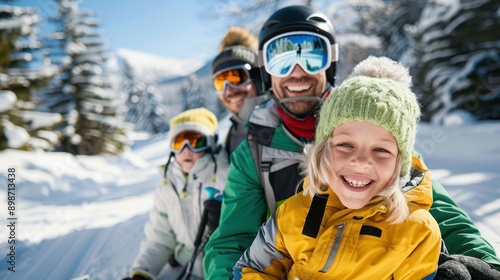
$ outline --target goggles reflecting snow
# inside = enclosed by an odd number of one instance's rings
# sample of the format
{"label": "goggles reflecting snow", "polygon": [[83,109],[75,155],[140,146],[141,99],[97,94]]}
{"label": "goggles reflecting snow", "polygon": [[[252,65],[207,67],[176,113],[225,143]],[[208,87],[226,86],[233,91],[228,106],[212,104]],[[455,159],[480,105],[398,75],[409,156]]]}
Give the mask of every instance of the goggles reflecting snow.
{"label": "goggles reflecting snow", "polygon": [[175,136],[172,142],[172,150],[175,154],[181,152],[186,145],[192,152],[200,152],[208,149],[210,146],[209,142],[206,136],[198,132],[190,131],[182,132]]}
{"label": "goggles reflecting snow", "polygon": [[218,94],[223,94],[225,91],[227,85],[230,84],[234,88],[238,88],[246,85],[251,82],[250,74],[246,67],[250,67],[247,63],[246,65],[242,65],[234,67],[223,69],[217,72],[213,76],[213,80],[214,86]]}
{"label": "goggles reflecting snow", "polygon": [[337,61],[337,44],[331,45],[327,37],[316,33],[301,31],[297,32],[290,32],[281,34],[267,41],[263,47],[263,61],[266,71],[271,75],[279,77],[285,77],[289,75],[297,64],[307,73],[313,75],[317,74],[329,68],[332,61]]}

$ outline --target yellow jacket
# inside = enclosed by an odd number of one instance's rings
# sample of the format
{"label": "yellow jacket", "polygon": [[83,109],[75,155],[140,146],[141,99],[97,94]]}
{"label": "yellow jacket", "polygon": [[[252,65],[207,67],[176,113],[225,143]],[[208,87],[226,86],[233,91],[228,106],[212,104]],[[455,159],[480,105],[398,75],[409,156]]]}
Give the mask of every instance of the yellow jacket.
{"label": "yellow jacket", "polygon": [[427,169],[415,156],[413,160],[414,172],[421,172],[420,181],[413,180],[404,188],[410,211],[408,220],[399,224],[389,224],[386,220],[388,213],[382,197],[375,197],[363,208],[355,210],[345,208],[337,197],[330,189],[323,194],[328,194],[323,216],[314,237],[307,236],[304,231],[307,218],[313,199],[300,193],[289,198],[261,228],[251,247],[247,249],[234,268],[235,279],[428,279],[432,279],[437,269],[439,255],[441,247],[441,238],[438,224],[428,211],[432,203],[431,177]]}

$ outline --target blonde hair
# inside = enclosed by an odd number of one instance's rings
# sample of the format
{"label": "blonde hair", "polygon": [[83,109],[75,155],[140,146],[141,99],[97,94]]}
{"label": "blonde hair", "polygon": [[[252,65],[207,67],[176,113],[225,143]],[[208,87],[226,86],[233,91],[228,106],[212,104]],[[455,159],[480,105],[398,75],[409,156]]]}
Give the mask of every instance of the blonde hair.
{"label": "blonde hair", "polygon": [[[330,137],[313,145],[308,143],[304,150],[304,160],[302,164],[302,168],[304,177],[308,176],[308,180],[306,180],[303,193],[312,197],[317,194],[326,191],[329,187],[333,166],[331,162],[332,151],[331,142],[333,138]],[[402,189],[404,182],[399,176],[402,164],[400,153],[398,153],[396,169],[387,186],[379,195],[385,197],[383,202],[387,207],[389,211],[389,215],[387,221],[392,224],[397,224],[406,220],[409,215],[409,208]]]}
{"label": "blonde hair", "polygon": [[221,41],[219,45],[219,52],[225,49],[228,47],[240,45],[245,46],[255,51],[258,49],[258,41],[255,35],[251,34],[247,29],[240,27],[231,27],[227,32]]}

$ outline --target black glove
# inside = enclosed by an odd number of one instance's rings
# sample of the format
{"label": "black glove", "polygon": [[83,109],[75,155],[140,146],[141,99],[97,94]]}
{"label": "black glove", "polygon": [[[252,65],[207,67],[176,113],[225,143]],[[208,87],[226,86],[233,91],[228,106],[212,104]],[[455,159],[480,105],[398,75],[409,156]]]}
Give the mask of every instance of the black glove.
{"label": "black glove", "polygon": [[497,270],[492,266],[481,259],[463,255],[449,255],[441,253],[439,260],[438,270],[435,279],[440,280],[444,279],[465,280],[490,280],[500,279],[500,271]]}
{"label": "black glove", "polygon": [[204,201],[204,207],[208,212],[207,226],[209,230],[209,232],[212,232],[218,227],[219,223],[221,208],[221,202],[213,199],[209,200]]}

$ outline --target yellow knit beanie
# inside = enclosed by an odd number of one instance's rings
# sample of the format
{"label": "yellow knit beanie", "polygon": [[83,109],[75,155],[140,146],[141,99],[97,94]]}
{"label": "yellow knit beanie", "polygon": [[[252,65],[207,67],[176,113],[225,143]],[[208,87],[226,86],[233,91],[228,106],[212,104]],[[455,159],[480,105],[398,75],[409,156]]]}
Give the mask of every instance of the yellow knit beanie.
{"label": "yellow knit beanie", "polygon": [[186,131],[196,131],[208,137],[214,137],[216,133],[218,122],[216,116],[212,112],[205,108],[198,108],[185,111],[177,115],[170,120],[170,127],[168,140],[169,138],[170,142],[175,136],[181,132]]}

